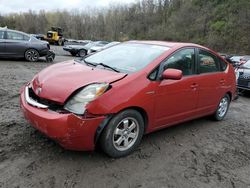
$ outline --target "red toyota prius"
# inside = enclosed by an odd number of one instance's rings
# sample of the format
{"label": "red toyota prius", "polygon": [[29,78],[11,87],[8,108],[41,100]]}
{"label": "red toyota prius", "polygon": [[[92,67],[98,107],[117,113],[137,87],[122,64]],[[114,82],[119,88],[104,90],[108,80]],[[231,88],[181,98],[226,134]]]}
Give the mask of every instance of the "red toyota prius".
{"label": "red toyota prius", "polygon": [[129,41],[107,49],[79,60],[72,60],[52,65],[38,73],[34,78],[21,89],[20,101],[22,110],[26,119],[37,129],[49,137],[55,140],[66,149],[77,150],[93,150],[98,142],[105,153],[112,157],[120,157],[130,154],[139,144],[143,135],[167,127],[186,121],[204,116],[211,115],[217,120],[222,120],[227,113],[230,103],[236,95],[236,83],[235,74],[232,66],[211,50],[202,46],[194,44],[153,41]]}

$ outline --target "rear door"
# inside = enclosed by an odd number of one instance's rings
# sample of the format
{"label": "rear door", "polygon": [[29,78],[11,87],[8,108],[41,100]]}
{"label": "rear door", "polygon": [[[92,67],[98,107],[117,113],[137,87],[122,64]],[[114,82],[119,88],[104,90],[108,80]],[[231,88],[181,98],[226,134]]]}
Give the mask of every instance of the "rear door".
{"label": "rear door", "polygon": [[5,34],[5,31],[0,31],[0,54],[2,57],[5,53],[5,36],[4,38]]}
{"label": "rear door", "polygon": [[203,49],[197,49],[198,56],[197,60],[199,77],[199,96],[198,105],[197,107],[201,113],[208,114],[209,112],[212,113],[216,108],[221,98],[225,95],[227,87],[227,79],[226,74],[222,69],[219,57],[218,57],[207,50]]}
{"label": "rear door", "polygon": [[6,54],[10,55],[8,56],[20,57],[24,57],[24,54],[28,47],[29,39],[31,39],[27,36],[21,33],[12,31],[7,31],[6,40]]}

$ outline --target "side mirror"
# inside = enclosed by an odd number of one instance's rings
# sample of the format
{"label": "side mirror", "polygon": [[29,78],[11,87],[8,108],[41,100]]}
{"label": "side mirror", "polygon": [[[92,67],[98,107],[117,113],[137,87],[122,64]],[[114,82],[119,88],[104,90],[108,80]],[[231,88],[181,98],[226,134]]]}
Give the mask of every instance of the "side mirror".
{"label": "side mirror", "polygon": [[174,69],[168,68],[170,69],[166,69],[162,74],[162,79],[168,79],[175,80],[179,80],[181,79],[183,75],[181,70],[175,69]]}

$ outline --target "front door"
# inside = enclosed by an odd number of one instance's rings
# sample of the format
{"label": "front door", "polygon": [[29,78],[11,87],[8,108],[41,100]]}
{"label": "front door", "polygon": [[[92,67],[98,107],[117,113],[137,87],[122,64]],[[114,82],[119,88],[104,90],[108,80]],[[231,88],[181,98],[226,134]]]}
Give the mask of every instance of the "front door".
{"label": "front door", "polygon": [[187,120],[196,115],[196,110],[198,99],[198,75],[195,74],[195,50],[192,48],[185,48],[187,49],[182,49],[172,55],[163,62],[162,63],[161,67],[162,72],[168,68],[173,68],[181,70],[183,73],[183,78],[180,80],[163,80],[159,82],[158,88],[156,92],[155,116],[157,128],[165,127],[169,125]]}

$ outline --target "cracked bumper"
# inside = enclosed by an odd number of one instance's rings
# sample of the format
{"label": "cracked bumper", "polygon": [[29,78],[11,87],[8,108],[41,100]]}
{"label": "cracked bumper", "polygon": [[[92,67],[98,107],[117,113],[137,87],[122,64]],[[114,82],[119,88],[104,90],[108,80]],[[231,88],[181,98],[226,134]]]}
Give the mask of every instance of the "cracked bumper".
{"label": "cracked bumper", "polygon": [[102,116],[96,118],[84,119],[75,115],[71,113],[66,114],[62,114],[46,109],[40,109],[36,107],[32,106],[25,101],[24,91],[22,91],[20,97],[20,105],[23,113],[25,117],[31,124],[35,128],[57,142],[66,149],[73,150],[85,151],[94,150],[95,146],[95,140],[94,142],[96,131],[98,127],[106,117]]}

